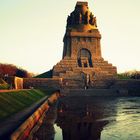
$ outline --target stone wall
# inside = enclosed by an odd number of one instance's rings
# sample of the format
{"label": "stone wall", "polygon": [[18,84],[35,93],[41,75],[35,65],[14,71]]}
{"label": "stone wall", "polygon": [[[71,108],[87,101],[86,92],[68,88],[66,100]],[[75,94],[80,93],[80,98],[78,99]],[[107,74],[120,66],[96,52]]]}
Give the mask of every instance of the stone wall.
{"label": "stone wall", "polygon": [[15,77],[14,79],[14,83],[15,87],[14,85],[15,89],[23,89],[23,78],[17,77]]}
{"label": "stone wall", "polygon": [[139,89],[140,91],[140,79],[131,79],[129,80],[116,80],[115,82],[111,87],[111,88],[124,89],[133,89],[134,90]]}
{"label": "stone wall", "polygon": [[[52,88],[57,90],[58,89],[62,89],[60,88],[67,89],[83,89],[85,86],[85,81],[79,78],[77,80],[73,80],[73,77],[69,76],[69,79],[59,78],[25,78],[13,77],[9,77],[6,79],[5,79],[8,84],[11,85],[12,88],[17,89],[22,89],[35,88],[48,89]],[[140,80],[135,79],[125,80],[115,80],[111,81],[107,80],[105,81],[101,79],[101,80],[96,81],[95,83],[91,81],[89,87],[90,89],[94,89],[98,88],[103,89],[125,89],[134,91],[136,90],[140,91]]]}
{"label": "stone wall", "polygon": [[60,86],[61,82],[60,78],[24,78],[23,81],[23,88],[40,88],[45,89],[52,88],[59,89],[60,88],[59,84]]}
{"label": "stone wall", "polygon": [[[24,78],[23,81],[23,88],[39,88],[46,89],[51,88],[58,89],[62,88],[67,89],[72,89],[70,88],[77,89],[83,89],[85,84],[84,81],[83,81],[79,79],[80,80],[75,80],[58,78]],[[132,80],[122,80],[106,81],[101,80],[95,83],[97,84],[94,84],[94,83],[89,86],[90,89],[101,88],[101,89],[103,88],[120,89],[140,89],[140,80],[136,80],[130,79]],[[107,84],[104,84],[105,83]],[[105,86],[102,86],[103,85]]]}
{"label": "stone wall", "polygon": [[12,89],[23,89],[23,78],[12,76],[8,77],[5,77],[4,79],[9,85],[11,90]]}

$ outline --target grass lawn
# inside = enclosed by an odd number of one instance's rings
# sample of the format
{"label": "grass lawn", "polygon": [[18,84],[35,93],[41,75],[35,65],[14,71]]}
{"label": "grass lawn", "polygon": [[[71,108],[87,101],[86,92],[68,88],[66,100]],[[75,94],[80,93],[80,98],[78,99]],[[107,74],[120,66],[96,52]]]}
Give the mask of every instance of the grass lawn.
{"label": "grass lawn", "polygon": [[26,90],[16,91],[10,92],[0,93],[0,122],[10,116],[13,115],[13,114],[18,112],[25,108],[30,106],[34,103],[42,98],[47,95],[50,95],[51,93],[51,91],[42,92],[41,90],[37,90],[33,89],[34,90]]}
{"label": "grass lawn", "polygon": [[118,74],[117,77],[118,75],[118,79],[124,80],[128,80],[132,78],[131,77],[123,74]]}

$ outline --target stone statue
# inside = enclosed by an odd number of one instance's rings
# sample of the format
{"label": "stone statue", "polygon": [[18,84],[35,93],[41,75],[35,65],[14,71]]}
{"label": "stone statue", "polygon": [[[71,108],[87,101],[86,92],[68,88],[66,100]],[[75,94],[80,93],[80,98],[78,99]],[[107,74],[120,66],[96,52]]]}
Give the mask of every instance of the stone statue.
{"label": "stone statue", "polygon": [[87,9],[83,12],[82,10],[84,9],[80,9],[77,5],[77,7],[70,15],[69,17],[68,15],[67,22],[67,27],[70,26],[72,27],[73,25],[84,24],[90,24],[96,27],[97,27],[97,24],[96,17],[93,17],[95,16],[91,13],[93,12],[91,12]]}
{"label": "stone statue", "polygon": [[79,24],[80,20],[80,14],[81,13],[77,12],[75,14],[75,24]]}
{"label": "stone statue", "polygon": [[79,19],[79,24],[83,23],[82,22],[82,14],[80,12]]}
{"label": "stone statue", "polygon": [[96,17],[93,18],[94,24],[94,26],[97,27],[97,22]]}
{"label": "stone statue", "polygon": [[92,26],[94,24],[93,21],[93,15],[94,14],[90,13],[90,18],[89,22]]}
{"label": "stone statue", "polygon": [[85,24],[87,24],[89,23],[89,13],[90,12],[86,11],[85,16],[85,22],[84,20]]}
{"label": "stone statue", "polygon": [[75,16],[74,11],[71,15],[71,24],[74,25],[75,23]]}
{"label": "stone statue", "polygon": [[96,17],[95,17],[91,14],[90,13],[90,18],[89,22],[90,24],[95,26],[96,28],[97,26],[97,22]]}
{"label": "stone statue", "polygon": [[68,16],[67,21],[67,27],[71,25],[71,18],[72,17]]}

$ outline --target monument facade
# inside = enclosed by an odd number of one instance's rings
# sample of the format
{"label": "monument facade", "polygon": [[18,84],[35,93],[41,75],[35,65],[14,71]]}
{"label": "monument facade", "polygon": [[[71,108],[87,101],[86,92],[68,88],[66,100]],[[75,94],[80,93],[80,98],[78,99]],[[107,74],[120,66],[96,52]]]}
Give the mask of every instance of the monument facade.
{"label": "monument facade", "polygon": [[101,35],[97,27],[97,21],[95,16],[90,11],[88,7],[88,3],[86,2],[77,2],[75,9],[68,17],[67,20],[66,32],[64,36],[63,43],[64,41],[63,55],[62,60],[53,67],[53,78],[61,78],[62,81],[65,86],[74,87],[74,86],[81,87],[85,85],[90,87],[97,87],[106,86],[107,82],[115,79],[117,72],[117,68],[103,59],[101,52],[101,46],[100,42],[101,38]]}

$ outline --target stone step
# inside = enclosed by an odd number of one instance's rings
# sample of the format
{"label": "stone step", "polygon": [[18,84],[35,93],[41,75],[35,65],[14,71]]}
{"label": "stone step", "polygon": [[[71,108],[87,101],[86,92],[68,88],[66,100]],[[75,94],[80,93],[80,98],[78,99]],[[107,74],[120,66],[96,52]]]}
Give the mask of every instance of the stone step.
{"label": "stone step", "polygon": [[94,67],[85,67],[87,68],[83,67],[76,67],[72,69],[75,71],[84,71],[82,70],[94,71]]}
{"label": "stone step", "polygon": [[111,67],[112,68],[107,67],[109,68],[105,67],[106,68],[102,67],[101,70],[102,71],[106,71],[111,72],[112,71],[116,71],[116,69]]}
{"label": "stone step", "polygon": [[108,61],[102,60],[95,60],[97,59],[93,60],[93,63],[104,63],[108,64]]}
{"label": "stone step", "polygon": [[77,60],[61,60],[60,63],[77,63]]}
{"label": "stone step", "polygon": [[60,67],[74,67],[78,65],[74,64],[60,64],[59,62],[59,64],[55,66]]}
{"label": "stone step", "polygon": [[68,65],[62,64],[64,65],[61,64],[54,66],[59,68],[63,68],[67,67],[65,68],[72,67],[70,68],[75,67],[78,65],[74,64],[70,64]]}
{"label": "stone step", "polygon": [[93,67],[96,66],[108,66],[112,67],[112,64],[106,63],[102,62],[104,63],[93,63]]}

